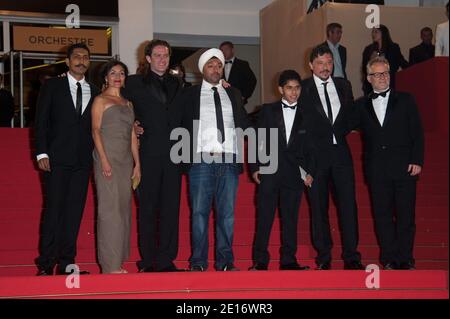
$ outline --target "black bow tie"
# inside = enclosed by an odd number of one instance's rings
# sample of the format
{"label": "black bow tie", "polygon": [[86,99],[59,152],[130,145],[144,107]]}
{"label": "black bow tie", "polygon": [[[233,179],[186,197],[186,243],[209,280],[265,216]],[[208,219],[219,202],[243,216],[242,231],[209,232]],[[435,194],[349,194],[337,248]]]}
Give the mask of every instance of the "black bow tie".
{"label": "black bow tie", "polygon": [[297,106],[297,104],[296,104],[292,106],[288,105],[283,102],[282,101],[283,108],[291,108],[289,109],[295,110]]}
{"label": "black bow tie", "polygon": [[233,64],[233,61],[231,60],[227,61],[226,60],[225,64]]}
{"label": "black bow tie", "polygon": [[381,97],[385,98],[387,94],[388,93],[392,90],[390,89],[387,90],[387,91],[380,93],[378,93],[372,92],[369,97],[374,100],[378,98],[379,96],[383,96]]}

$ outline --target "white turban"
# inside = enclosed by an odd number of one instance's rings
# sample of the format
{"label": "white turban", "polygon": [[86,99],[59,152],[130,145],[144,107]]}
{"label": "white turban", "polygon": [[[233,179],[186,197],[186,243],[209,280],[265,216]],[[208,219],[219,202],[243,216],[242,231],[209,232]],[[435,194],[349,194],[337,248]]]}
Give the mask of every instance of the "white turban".
{"label": "white turban", "polygon": [[215,58],[219,59],[222,62],[223,66],[225,62],[225,58],[221,50],[214,48],[208,50],[201,55],[199,59],[198,66],[201,73],[203,74],[203,69],[205,64],[211,59],[215,57]]}

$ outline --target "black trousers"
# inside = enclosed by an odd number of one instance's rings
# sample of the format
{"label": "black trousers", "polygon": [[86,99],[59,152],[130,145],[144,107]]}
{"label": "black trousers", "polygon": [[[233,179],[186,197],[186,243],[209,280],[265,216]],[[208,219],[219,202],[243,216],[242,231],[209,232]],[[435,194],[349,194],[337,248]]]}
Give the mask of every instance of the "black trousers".
{"label": "black trousers", "polygon": [[382,264],[390,263],[394,262],[399,263],[405,263],[409,262],[414,263],[413,252],[415,234],[416,230],[415,219],[416,187],[416,179],[386,179],[373,179],[369,181],[376,231],[380,247],[380,260]]}
{"label": "black trousers", "polygon": [[138,268],[154,267],[157,271],[165,268],[174,266],[173,262],[176,258],[178,253],[179,227],[179,217],[181,182],[181,171],[179,166],[172,163],[168,155],[167,157],[155,157],[141,158],[141,162],[142,180],[138,189],[139,207],[139,215],[138,228],[139,236],[139,247],[142,260],[138,262]]}
{"label": "black trousers", "polygon": [[75,263],[75,259],[77,251],[76,244],[82,217],[85,206],[90,173],[92,169],[84,167],[57,167],[53,166],[52,171],[44,175],[45,188],[47,197],[45,210],[41,227],[41,234],[39,247],[40,255],[37,260],[37,263],[40,268],[53,268],[58,262],[59,266],[59,271],[65,271],[67,266]]}
{"label": "black trousers", "polygon": [[303,187],[297,190],[281,186],[271,187],[264,185],[264,177],[262,177],[261,184],[258,189],[257,202],[257,207],[258,211],[256,231],[253,252],[253,258],[255,263],[265,265],[269,265],[270,255],[268,249],[270,235],[274,220],[276,208],[277,208],[279,199],[280,207],[281,229],[282,233],[280,255],[280,264],[285,265],[297,262],[296,256],[297,250],[297,229],[300,203],[303,191]]}
{"label": "black trousers", "polygon": [[361,256],[357,249],[359,239],[357,213],[357,209],[355,195],[355,181],[353,165],[339,165],[333,164],[325,168],[318,168],[312,186],[309,190],[309,194],[311,206],[312,238],[313,244],[318,254],[316,258],[316,263],[319,264],[331,262],[332,256],[331,252],[333,245],[332,236],[330,231],[329,214],[329,190],[331,185],[336,202],[342,243],[343,247],[342,258],[345,262],[353,262],[361,260]]}

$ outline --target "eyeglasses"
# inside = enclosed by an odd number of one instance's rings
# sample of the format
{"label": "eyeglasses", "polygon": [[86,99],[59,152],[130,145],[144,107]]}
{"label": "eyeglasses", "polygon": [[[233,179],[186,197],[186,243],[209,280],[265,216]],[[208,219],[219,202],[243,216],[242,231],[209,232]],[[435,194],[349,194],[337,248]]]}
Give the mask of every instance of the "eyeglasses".
{"label": "eyeglasses", "polygon": [[390,76],[389,70],[384,72],[370,73],[369,76],[372,76],[376,78],[377,79],[381,79],[382,77],[386,78],[386,77]]}

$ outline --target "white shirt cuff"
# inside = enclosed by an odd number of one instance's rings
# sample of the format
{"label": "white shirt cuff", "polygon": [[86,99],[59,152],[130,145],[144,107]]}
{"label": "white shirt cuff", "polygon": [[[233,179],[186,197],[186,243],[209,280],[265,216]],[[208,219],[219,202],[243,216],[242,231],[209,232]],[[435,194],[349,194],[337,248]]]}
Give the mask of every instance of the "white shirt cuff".
{"label": "white shirt cuff", "polygon": [[41,161],[40,160],[45,158],[49,158],[50,157],[46,154],[39,154],[37,157],[37,161]]}

